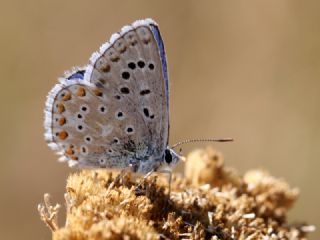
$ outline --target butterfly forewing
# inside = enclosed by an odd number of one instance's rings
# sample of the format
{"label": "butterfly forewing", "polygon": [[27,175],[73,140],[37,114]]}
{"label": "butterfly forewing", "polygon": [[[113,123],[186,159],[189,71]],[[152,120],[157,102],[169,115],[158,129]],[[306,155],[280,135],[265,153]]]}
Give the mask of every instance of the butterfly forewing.
{"label": "butterfly forewing", "polygon": [[98,53],[93,54],[90,65],[86,69],[84,80],[75,82],[69,81],[57,92],[52,105],[52,141],[65,157],[77,165],[83,166],[124,168],[132,165],[134,171],[146,172],[154,169],[161,159],[168,142],[168,127],[169,119],[166,62],[162,41],[155,23],[149,20],[137,22],[131,26],[123,28],[121,32],[112,36],[110,42],[103,45]]}

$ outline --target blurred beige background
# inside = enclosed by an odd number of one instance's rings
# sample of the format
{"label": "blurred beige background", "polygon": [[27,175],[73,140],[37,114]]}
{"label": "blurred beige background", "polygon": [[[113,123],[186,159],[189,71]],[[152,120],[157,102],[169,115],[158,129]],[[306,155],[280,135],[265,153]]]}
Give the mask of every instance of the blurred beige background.
{"label": "blurred beige background", "polygon": [[[43,138],[43,111],[46,94],[56,82],[57,77],[72,66],[86,64],[92,52],[124,25],[141,18],[152,17],[159,23],[165,43],[169,62],[171,101],[171,143],[188,138],[207,137],[234,137],[236,142],[214,145],[224,153],[228,165],[236,167],[240,172],[259,167],[267,168],[273,175],[285,178],[291,185],[300,187],[301,197],[290,213],[289,221],[304,221],[320,226],[319,202],[320,128],[320,2],[295,0],[252,1],[107,1],[62,1],[34,0],[30,1],[1,1],[0,13],[1,47],[0,59],[1,67],[0,107],[1,111],[0,220],[1,239],[50,239],[50,232],[39,219],[37,207],[45,192],[51,193],[55,202],[63,203],[63,196],[66,178],[70,170],[67,166],[56,162],[57,156],[47,147]],[[183,147],[185,153],[206,143]],[[315,232],[310,239],[318,239],[320,234]],[[61,225],[65,217],[61,214]]]}

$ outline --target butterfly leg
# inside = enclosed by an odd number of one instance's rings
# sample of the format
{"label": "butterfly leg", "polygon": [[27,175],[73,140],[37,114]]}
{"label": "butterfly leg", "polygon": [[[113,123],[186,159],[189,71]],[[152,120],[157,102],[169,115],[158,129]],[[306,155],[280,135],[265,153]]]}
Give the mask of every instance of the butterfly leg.
{"label": "butterfly leg", "polygon": [[[159,170],[158,173],[161,173],[168,174],[169,178],[168,177],[169,186],[169,190],[168,195],[170,200],[171,189],[172,175],[172,171],[164,169],[163,170]],[[156,172],[152,170],[153,171],[148,172],[143,178],[144,181],[146,179],[154,173]],[[141,191],[140,189],[139,191],[139,188],[142,184],[142,182],[141,182],[140,182],[137,187],[136,185],[136,190],[139,194]]]}
{"label": "butterfly leg", "polygon": [[154,173],[154,170],[153,170],[149,172],[145,175],[144,175],[143,179],[147,179],[148,177]]}
{"label": "butterfly leg", "polygon": [[160,173],[168,174],[169,178],[168,177],[169,187],[169,191],[168,195],[170,200],[171,189],[172,175],[172,171],[168,169],[164,169],[157,171]]}
{"label": "butterfly leg", "polygon": [[144,181],[155,172],[152,170],[151,171],[144,175],[143,177],[143,181],[142,181],[137,185],[135,189],[136,193],[140,194],[141,193],[143,192],[139,189]]}

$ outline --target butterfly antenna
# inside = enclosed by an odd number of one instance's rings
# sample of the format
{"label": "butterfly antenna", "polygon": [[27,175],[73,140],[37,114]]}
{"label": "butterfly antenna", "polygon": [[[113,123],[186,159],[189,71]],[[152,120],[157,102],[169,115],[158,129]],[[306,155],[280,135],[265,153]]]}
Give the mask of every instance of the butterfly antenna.
{"label": "butterfly antenna", "polygon": [[210,138],[208,139],[190,139],[179,142],[175,144],[171,147],[173,149],[181,145],[190,143],[199,142],[230,142],[235,140],[231,138],[227,138],[215,139]]}

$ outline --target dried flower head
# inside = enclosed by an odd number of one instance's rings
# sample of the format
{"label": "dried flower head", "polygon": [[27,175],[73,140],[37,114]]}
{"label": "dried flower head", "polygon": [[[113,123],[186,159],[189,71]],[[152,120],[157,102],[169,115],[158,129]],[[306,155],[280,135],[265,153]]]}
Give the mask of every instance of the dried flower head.
{"label": "dried flower head", "polygon": [[210,148],[203,150],[196,150],[188,156],[185,172],[185,178],[174,175],[172,182],[170,199],[167,194],[168,190],[168,184],[165,177],[160,174],[151,176],[146,179],[137,178],[130,173],[120,174],[114,171],[98,170],[85,170],[70,175],[67,181],[67,190],[65,196],[67,208],[67,217],[65,226],[58,228],[56,217],[59,206],[51,207],[47,196],[45,198],[45,205],[40,205],[39,210],[41,218],[53,232],[53,239],[60,240],[101,239],[306,239],[307,232],[314,231],[314,227],[303,224],[297,225],[291,225],[286,222],[286,213],[298,197],[298,190],[289,186],[284,180],[273,177],[265,171],[257,170],[248,171],[242,178],[234,169],[225,167],[222,154]]}

